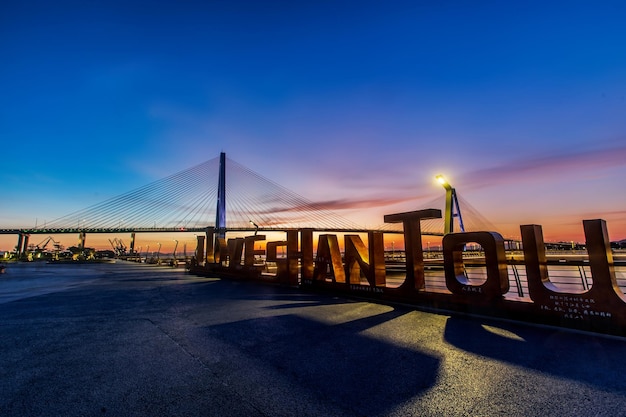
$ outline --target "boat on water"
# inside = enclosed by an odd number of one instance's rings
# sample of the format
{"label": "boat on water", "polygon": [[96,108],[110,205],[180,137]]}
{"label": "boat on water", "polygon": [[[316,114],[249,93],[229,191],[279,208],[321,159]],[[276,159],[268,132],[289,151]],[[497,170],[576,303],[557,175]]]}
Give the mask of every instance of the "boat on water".
{"label": "boat on water", "polygon": [[4,274],[6,270],[6,266],[4,264],[0,264],[0,274]]}

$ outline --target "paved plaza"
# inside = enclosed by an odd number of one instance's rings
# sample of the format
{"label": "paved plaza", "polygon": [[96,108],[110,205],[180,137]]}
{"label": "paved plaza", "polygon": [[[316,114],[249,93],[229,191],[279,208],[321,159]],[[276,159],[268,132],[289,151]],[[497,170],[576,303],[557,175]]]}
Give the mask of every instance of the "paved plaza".
{"label": "paved plaza", "polygon": [[259,283],[196,277],[178,269],[120,262],[113,264],[73,265],[11,265],[0,279],[0,416],[495,416],[626,416],[626,340],[557,329],[447,314],[436,314],[401,305],[387,305]]}

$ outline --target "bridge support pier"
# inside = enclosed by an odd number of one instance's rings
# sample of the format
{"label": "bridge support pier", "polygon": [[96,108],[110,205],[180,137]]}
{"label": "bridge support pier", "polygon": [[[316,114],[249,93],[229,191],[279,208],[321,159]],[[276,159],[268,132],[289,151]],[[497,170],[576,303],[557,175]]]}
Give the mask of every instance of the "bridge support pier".
{"label": "bridge support pier", "polygon": [[81,249],[85,249],[86,233],[83,231],[82,230],[79,234],[79,240],[78,247]]}
{"label": "bridge support pier", "polygon": [[24,241],[22,253],[22,256],[25,257],[28,255],[28,250],[30,234],[26,234],[24,237]]}
{"label": "bridge support pier", "polygon": [[17,259],[21,259],[24,256],[26,256],[28,248],[29,240],[29,235],[25,233],[19,233],[18,236],[18,242],[16,246],[16,255]]}
{"label": "bridge support pier", "polygon": [[18,234],[18,239],[16,247],[16,255],[18,259],[20,258],[22,250],[23,240],[24,235],[21,233]]}

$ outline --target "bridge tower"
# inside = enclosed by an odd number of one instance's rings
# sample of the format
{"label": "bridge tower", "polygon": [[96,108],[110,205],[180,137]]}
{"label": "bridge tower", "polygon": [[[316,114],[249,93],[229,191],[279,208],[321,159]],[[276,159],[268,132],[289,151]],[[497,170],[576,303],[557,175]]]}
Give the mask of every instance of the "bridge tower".
{"label": "bridge tower", "polygon": [[220,155],[219,174],[218,186],[217,205],[216,215],[215,228],[219,237],[224,238],[226,231],[226,198],[225,194],[226,190],[225,181],[225,153],[221,151]]}

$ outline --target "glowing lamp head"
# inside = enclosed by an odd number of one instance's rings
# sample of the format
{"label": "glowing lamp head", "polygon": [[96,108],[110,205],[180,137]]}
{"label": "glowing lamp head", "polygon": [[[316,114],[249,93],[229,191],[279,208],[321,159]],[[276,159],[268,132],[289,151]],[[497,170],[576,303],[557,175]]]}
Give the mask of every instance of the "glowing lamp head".
{"label": "glowing lamp head", "polygon": [[256,236],[258,231],[259,227],[254,221],[250,220],[249,221],[250,223],[255,229],[254,235]]}
{"label": "glowing lamp head", "polygon": [[450,184],[448,182],[444,177],[443,175],[438,175],[434,178],[447,190],[451,190],[452,188]]}

